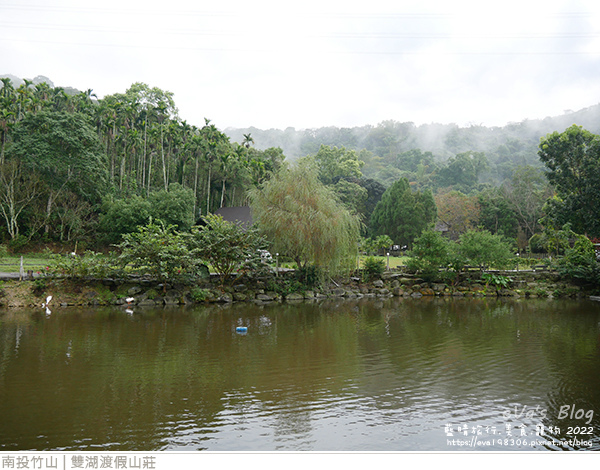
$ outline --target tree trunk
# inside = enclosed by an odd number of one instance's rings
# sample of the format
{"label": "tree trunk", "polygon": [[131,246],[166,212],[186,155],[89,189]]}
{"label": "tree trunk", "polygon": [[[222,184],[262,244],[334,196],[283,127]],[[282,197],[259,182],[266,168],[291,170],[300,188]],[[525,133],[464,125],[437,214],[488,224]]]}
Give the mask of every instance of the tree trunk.
{"label": "tree trunk", "polygon": [[209,214],[210,210],[210,197],[211,177],[211,167],[209,163],[208,174],[207,193],[207,201],[206,214]]}
{"label": "tree trunk", "polygon": [[148,180],[147,191],[147,195],[149,195],[150,191],[151,176],[152,164],[152,155],[153,157],[152,151],[149,156],[149,163],[147,179]]}
{"label": "tree trunk", "polygon": [[161,154],[163,170],[163,178],[165,191],[168,191],[167,175],[165,157],[164,153],[163,134],[163,128],[161,123]]}
{"label": "tree trunk", "polygon": [[51,192],[48,198],[46,210],[46,215],[45,234],[48,234],[50,229],[49,224],[51,213],[53,201],[53,197],[52,192]]}
{"label": "tree trunk", "polygon": [[201,214],[196,214],[198,199],[198,178],[199,162],[199,158],[197,153],[196,156],[195,165],[194,186],[194,217],[196,217],[200,215]]}

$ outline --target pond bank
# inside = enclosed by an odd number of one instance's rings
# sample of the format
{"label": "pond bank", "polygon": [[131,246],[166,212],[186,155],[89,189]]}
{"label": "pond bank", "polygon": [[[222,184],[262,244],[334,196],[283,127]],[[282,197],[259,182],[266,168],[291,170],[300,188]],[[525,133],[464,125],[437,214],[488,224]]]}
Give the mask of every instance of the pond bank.
{"label": "pond bank", "polygon": [[307,301],[316,301],[328,298],[349,298],[408,297],[415,298],[436,296],[451,297],[473,297],[554,298],[589,298],[594,293],[560,278],[557,273],[550,271],[540,271],[497,272],[492,282],[483,280],[479,272],[464,273],[462,281],[455,283],[428,282],[405,273],[392,271],[386,273],[380,278],[368,282],[356,277],[332,280],[327,286],[308,288],[293,280],[293,273],[284,273],[252,280],[244,280],[232,285],[220,286],[217,276],[194,285],[175,284],[163,285],[147,279],[78,279],[39,278],[23,280],[11,279],[2,281],[0,287],[0,307],[32,307],[41,305],[48,294],[53,296],[52,305],[57,306],[90,306],[113,305],[150,307],[163,306],[174,306],[204,303]]}

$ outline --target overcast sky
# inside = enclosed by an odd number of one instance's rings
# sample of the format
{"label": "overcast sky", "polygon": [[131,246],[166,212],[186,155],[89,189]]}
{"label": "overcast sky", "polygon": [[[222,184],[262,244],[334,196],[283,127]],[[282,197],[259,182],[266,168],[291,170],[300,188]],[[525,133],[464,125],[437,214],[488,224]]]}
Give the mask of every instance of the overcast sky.
{"label": "overcast sky", "polygon": [[26,79],[44,74],[58,86],[70,86],[83,90],[92,89],[98,97],[125,91],[134,81],[173,92],[182,119],[200,127],[208,117],[217,127],[308,128],[325,126],[352,127],[392,120],[403,122],[499,125],[555,115],[600,103],[600,1],[459,1],[303,0],[299,2],[274,1],[102,0],[0,0],[0,74],[12,74]]}

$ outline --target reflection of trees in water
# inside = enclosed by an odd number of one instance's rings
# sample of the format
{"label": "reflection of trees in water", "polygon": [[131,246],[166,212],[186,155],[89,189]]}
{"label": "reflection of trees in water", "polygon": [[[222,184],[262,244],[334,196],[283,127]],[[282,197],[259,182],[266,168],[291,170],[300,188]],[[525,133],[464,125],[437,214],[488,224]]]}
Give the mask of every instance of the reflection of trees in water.
{"label": "reflection of trees in water", "polygon": [[[563,427],[566,419],[558,423],[557,414],[563,403],[594,409],[594,426],[598,428],[600,412],[598,310],[584,302],[481,299],[395,299],[385,300],[334,300],[321,303],[210,306],[201,308],[140,310],[131,316],[114,309],[56,311],[49,319],[40,311],[2,315],[0,326],[0,412],[5,418],[0,425],[0,442],[13,444],[13,448],[50,448],[115,443],[111,450],[159,449],[179,445],[210,449],[210,438],[226,425],[243,429],[244,418],[283,442],[289,434],[309,443],[316,420],[361,403],[394,415],[397,411],[416,413],[458,403],[488,415],[500,414],[514,403],[548,408],[547,423]],[[234,333],[240,322],[249,329],[247,336]],[[75,445],[69,436],[82,442]]]}

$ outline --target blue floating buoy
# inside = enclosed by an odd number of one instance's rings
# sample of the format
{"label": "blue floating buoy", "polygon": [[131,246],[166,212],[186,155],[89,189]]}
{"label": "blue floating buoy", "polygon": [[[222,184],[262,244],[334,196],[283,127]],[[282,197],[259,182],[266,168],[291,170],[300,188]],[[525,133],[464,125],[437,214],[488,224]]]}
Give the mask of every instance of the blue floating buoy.
{"label": "blue floating buoy", "polygon": [[246,327],[236,327],[236,332],[242,333],[246,333],[248,330],[248,328]]}

